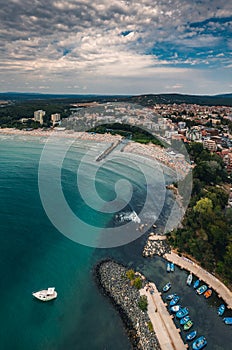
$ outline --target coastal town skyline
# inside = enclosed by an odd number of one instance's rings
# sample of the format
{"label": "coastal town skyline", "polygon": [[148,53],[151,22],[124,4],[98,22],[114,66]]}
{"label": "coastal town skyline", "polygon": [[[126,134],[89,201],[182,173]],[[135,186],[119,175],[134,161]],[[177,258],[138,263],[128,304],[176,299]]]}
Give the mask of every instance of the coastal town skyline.
{"label": "coastal town skyline", "polygon": [[221,1],[183,1],[175,0],[166,2],[146,0],[100,2],[92,3],[88,0],[76,1],[32,1],[12,1],[2,4],[0,12],[2,43],[2,53],[0,57],[1,71],[0,75],[1,91],[42,92],[86,94],[121,94],[164,93],[176,92],[194,94],[219,94],[231,91],[231,53],[232,43],[231,34],[232,4]]}

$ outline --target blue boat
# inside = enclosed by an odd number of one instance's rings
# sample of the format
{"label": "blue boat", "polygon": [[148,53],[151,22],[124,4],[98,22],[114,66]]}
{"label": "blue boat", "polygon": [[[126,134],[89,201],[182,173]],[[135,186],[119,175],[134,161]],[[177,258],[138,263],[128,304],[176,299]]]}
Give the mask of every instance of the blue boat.
{"label": "blue boat", "polygon": [[205,337],[203,336],[202,336],[198,338],[193,342],[192,347],[193,350],[197,350],[201,349],[207,345],[207,341]]}
{"label": "blue boat", "polygon": [[176,313],[181,309],[181,305],[173,305],[175,306],[171,306],[170,309],[171,312]]}
{"label": "blue boat", "polygon": [[186,335],[186,341],[191,341],[196,337],[197,333],[198,332],[194,330],[190,332]]}
{"label": "blue boat", "polygon": [[186,308],[188,307],[186,307],[181,309],[176,313],[176,317],[180,319],[188,315],[189,313],[188,309]]}
{"label": "blue boat", "polygon": [[174,272],[175,268],[175,264],[173,263],[171,263],[170,268],[171,272]]}
{"label": "blue boat", "polygon": [[203,285],[199,287],[196,291],[197,294],[200,295],[204,293],[207,289],[208,287],[205,285]]}
{"label": "blue boat", "polygon": [[168,273],[169,272],[171,271],[171,266],[169,262],[168,261],[166,269]]}
{"label": "blue boat", "polygon": [[225,306],[226,305],[222,304],[218,307],[218,312],[217,312],[219,316],[222,316],[224,314],[225,310]]}
{"label": "blue boat", "polygon": [[200,281],[199,279],[195,281],[193,287],[195,289],[199,287]]}
{"label": "blue boat", "polygon": [[224,323],[228,325],[232,325],[232,317],[225,317],[227,318],[223,318]]}
{"label": "blue boat", "polygon": [[169,281],[163,288],[163,292],[167,292],[171,287],[171,283]]}
{"label": "blue boat", "polygon": [[181,298],[177,295],[176,294],[170,302],[170,306],[173,306],[177,304],[177,303],[180,299]]}
{"label": "blue boat", "polygon": [[180,319],[180,324],[183,325],[187,323],[189,320],[190,322],[190,316],[188,315]]}
{"label": "blue boat", "polygon": [[177,295],[175,294],[176,293],[167,295],[166,300],[171,300]]}

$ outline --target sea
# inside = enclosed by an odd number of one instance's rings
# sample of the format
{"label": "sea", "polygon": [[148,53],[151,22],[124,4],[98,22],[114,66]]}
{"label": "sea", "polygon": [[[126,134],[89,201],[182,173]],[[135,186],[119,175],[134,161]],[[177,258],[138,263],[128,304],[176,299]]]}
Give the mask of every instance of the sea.
{"label": "sea", "polygon": [[[7,350],[130,350],[131,346],[120,316],[105,296],[99,291],[94,279],[94,266],[102,259],[110,257],[145,274],[148,278],[156,283],[159,290],[170,280],[172,284],[172,291],[180,295],[182,305],[188,306],[191,317],[199,336],[205,335],[208,342],[207,348],[211,350],[230,350],[232,342],[232,327],[224,324],[217,314],[217,308],[222,302],[215,294],[207,301],[201,296],[197,296],[193,288],[186,286],[187,271],[176,268],[174,273],[167,274],[165,260],[158,257],[143,259],[142,253],[148,232],[134,238],[128,243],[113,247],[99,248],[99,243],[102,239],[102,229],[109,227],[117,227],[126,223],[118,222],[115,213],[104,213],[84,201],[78,188],[77,169],[81,163],[86,161],[82,159],[87,151],[100,152],[102,145],[92,142],[80,141],[67,152],[61,162],[60,181],[66,202],[74,214],[82,220],[72,223],[71,229],[78,234],[71,237],[58,227],[51,218],[44,205],[39,186],[39,176],[41,156],[44,149],[46,140],[42,137],[0,135],[0,142],[0,316],[0,349]],[[98,165],[97,175],[94,179],[96,190],[103,201],[115,200],[115,182],[121,178],[132,181],[134,192],[129,202],[121,211],[122,217],[134,211],[139,215],[140,204],[145,202],[147,188],[144,175],[125,162],[120,167],[119,160]],[[172,193],[166,192],[164,203],[157,219],[157,231],[164,228],[174,201]],[[58,293],[58,299],[44,304],[32,297],[32,292],[54,286]],[[88,180],[92,180],[93,164],[88,161],[85,165],[82,193],[86,193],[91,201],[91,189]],[[47,189],[51,188],[57,180],[49,170],[58,166],[50,154],[47,174],[43,172],[43,181],[47,182]],[[85,223],[95,226],[95,244],[88,245],[86,239],[88,226],[82,224]],[[55,204],[53,213],[59,222],[62,209]],[[60,140],[53,148],[54,156],[58,154],[60,145],[64,141]],[[159,188],[159,181],[157,176],[157,199],[161,196]],[[170,174],[166,174],[165,180],[170,182]],[[48,194],[56,199],[56,193],[52,192]],[[156,178],[155,170],[151,169]],[[67,216],[67,225],[70,230]]]}

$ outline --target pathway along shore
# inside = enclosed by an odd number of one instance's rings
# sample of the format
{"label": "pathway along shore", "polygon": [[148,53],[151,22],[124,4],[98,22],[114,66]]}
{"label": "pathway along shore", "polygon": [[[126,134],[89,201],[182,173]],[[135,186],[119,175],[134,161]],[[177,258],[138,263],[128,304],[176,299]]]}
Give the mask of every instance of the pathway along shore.
{"label": "pathway along shore", "polygon": [[[142,289],[139,290],[133,286],[126,275],[127,269],[123,266],[111,260],[107,260],[99,263],[95,269],[95,274],[96,280],[103,293],[109,297],[120,314],[124,323],[134,349],[141,350],[186,350],[186,346],[180,336],[179,332],[174,323],[171,316],[168,312],[164,303],[154,283],[149,283],[144,276],[138,273],[134,273],[142,279]],[[146,295],[148,303],[148,311],[143,312],[138,305],[138,301],[142,295]]]}
{"label": "pathway along shore", "polygon": [[223,299],[229,309],[232,309],[232,292],[219,280],[214,276],[189,259],[183,256],[180,256],[173,252],[171,252],[163,255],[164,258],[169,261],[174,263],[182,268],[187,270],[195,275],[201,280],[208,284],[209,288],[211,288],[215,291],[216,291],[219,297]]}

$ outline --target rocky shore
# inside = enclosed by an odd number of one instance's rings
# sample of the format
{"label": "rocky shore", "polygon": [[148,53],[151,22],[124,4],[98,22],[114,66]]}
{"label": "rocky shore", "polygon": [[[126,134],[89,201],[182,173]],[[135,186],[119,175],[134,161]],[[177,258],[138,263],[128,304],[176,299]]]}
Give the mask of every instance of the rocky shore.
{"label": "rocky shore", "polygon": [[143,252],[143,256],[146,257],[151,257],[155,255],[162,256],[165,254],[170,253],[171,251],[170,247],[166,240],[166,236],[164,236],[156,235],[155,233],[151,233],[148,238],[145,246]]}
{"label": "rocky shore", "polygon": [[[131,282],[126,275],[127,268],[111,260],[105,260],[98,264],[95,269],[95,278],[98,285],[104,295],[107,295],[120,314],[125,326],[128,335],[131,341],[132,348],[138,350],[160,350],[160,346],[153,330],[149,329],[150,320],[146,311],[144,312],[139,308],[138,303],[140,296],[139,290],[131,284]],[[138,273],[136,274],[141,277],[142,282],[143,287],[146,282],[144,277]]]}

